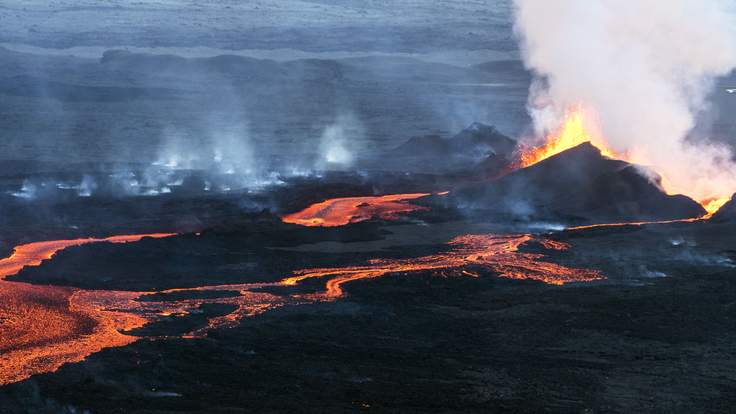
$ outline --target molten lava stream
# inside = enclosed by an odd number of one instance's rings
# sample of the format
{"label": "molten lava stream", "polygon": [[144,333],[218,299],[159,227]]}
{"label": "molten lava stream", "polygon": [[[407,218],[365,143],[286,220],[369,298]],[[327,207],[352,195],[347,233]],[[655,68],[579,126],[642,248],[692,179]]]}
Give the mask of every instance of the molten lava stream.
{"label": "molten lava stream", "polygon": [[414,193],[412,194],[399,194],[363,197],[349,197],[329,199],[319,203],[313,204],[301,211],[283,216],[282,222],[308,226],[334,227],[368,220],[374,217],[385,219],[396,219],[401,214],[405,214],[410,212],[427,210],[426,207],[409,204],[407,201],[432,195],[428,193]]}
{"label": "molten lava stream", "polygon": [[[18,381],[37,373],[53,371],[66,362],[80,361],[88,355],[107,347],[120,346],[133,342],[135,338],[120,334],[119,331],[140,326],[146,322],[138,316],[113,312],[91,312],[83,307],[75,306],[73,298],[78,291],[72,288],[49,286],[38,286],[22,283],[4,281],[6,277],[15,274],[26,266],[37,266],[44,260],[49,259],[58,251],[67,247],[102,241],[120,243],[137,241],[144,237],[166,237],[172,234],[134,235],[116,236],[104,239],[88,239],[45,241],[18,246],[10,257],[0,260],[0,385]],[[96,294],[103,296],[111,293],[99,290]]]}
{"label": "molten lava stream", "polygon": [[[520,245],[535,240],[548,250],[563,250],[569,248],[566,244],[528,235],[468,235],[455,238],[449,244],[450,250],[438,254],[409,259],[374,259],[361,266],[309,269],[294,272],[292,276],[275,283],[237,284],[166,290],[157,294],[200,290],[237,291],[240,295],[213,298],[151,301],[136,300],[152,292],[90,291],[64,287],[39,286],[2,280],[6,276],[16,273],[25,266],[35,266],[65,247],[104,241],[119,243],[137,241],[144,237],[166,237],[170,234],[119,236],[104,239],[87,239],[40,242],[19,246],[11,257],[0,261],[0,385],[16,382],[38,373],[55,371],[64,363],[81,361],[89,355],[105,348],[126,345],[138,339],[119,332],[136,328],[169,315],[186,315],[205,303],[231,304],[235,310],[229,314],[212,318],[206,327],[189,333],[182,337],[200,337],[210,329],[236,326],[242,318],[254,316],[275,307],[291,304],[334,300],[345,295],[343,287],[348,282],[379,277],[393,273],[406,273],[422,271],[454,271],[460,276],[479,277],[464,267],[484,268],[506,278],[537,280],[556,285],[602,279],[600,272],[594,270],[576,269],[542,261],[544,254],[519,252]],[[292,286],[313,278],[326,278],[325,291],[307,295],[276,296],[258,289],[269,286]]]}
{"label": "molten lava stream", "polygon": [[449,243],[452,248],[448,251],[439,254],[409,259],[373,259],[367,265],[338,268],[311,269],[295,272],[294,276],[282,280],[282,284],[288,286],[296,285],[307,279],[330,277],[326,284],[326,291],[314,296],[317,298],[334,299],[345,295],[341,285],[352,281],[380,277],[390,273],[447,270],[457,270],[460,274],[463,267],[470,265],[484,268],[505,278],[538,280],[550,284],[560,285],[572,282],[586,282],[602,279],[603,275],[597,270],[576,269],[542,261],[544,255],[536,253],[523,253],[518,250],[521,245],[535,239],[547,249],[562,250],[569,248],[567,244],[544,239],[537,239],[532,235],[469,235],[457,237]]}

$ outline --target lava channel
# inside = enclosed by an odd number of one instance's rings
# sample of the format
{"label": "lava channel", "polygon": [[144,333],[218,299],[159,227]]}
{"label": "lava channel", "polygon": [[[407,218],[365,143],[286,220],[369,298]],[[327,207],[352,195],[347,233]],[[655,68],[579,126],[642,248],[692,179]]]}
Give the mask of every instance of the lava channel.
{"label": "lava channel", "polygon": [[351,197],[336,198],[313,204],[301,211],[283,216],[282,222],[307,226],[335,227],[368,220],[375,217],[387,220],[397,219],[400,215],[415,211],[425,211],[427,207],[419,206],[408,203],[408,201],[432,195],[431,193],[412,193],[408,194],[396,194],[379,196]]}

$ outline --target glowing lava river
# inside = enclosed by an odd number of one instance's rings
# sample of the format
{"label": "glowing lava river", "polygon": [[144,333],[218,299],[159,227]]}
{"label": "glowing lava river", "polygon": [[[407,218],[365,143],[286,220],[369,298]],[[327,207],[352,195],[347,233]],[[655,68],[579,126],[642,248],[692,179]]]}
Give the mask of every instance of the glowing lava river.
{"label": "glowing lava river", "polygon": [[[137,241],[145,237],[166,237],[170,234],[148,234],[144,235],[116,236],[104,239],[83,239],[47,241],[27,244],[16,247],[12,255],[0,261],[0,385],[18,381],[36,373],[52,371],[67,362],[79,361],[88,355],[107,347],[120,346],[133,342],[135,338],[121,334],[119,330],[131,329],[145,324],[145,319],[132,314],[110,311],[102,312],[97,301],[89,300],[76,289],[51,286],[37,286],[29,284],[5,281],[6,277],[15,274],[26,266],[35,266],[50,258],[57,252],[68,247],[97,242],[125,243]],[[99,292],[97,298],[122,299],[127,295],[113,292]]]}
{"label": "glowing lava river", "polygon": [[[335,300],[345,295],[344,285],[352,281],[375,278],[390,274],[402,277],[421,271],[435,272],[445,276],[478,277],[483,270],[504,278],[536,280],[557,285],[573,282],[584,282],[602,279],[604,275],[595,270],[570,268],[543,260],[545,254],[520,251],[520,246],[530,242],[537,242],[542,250],[565,250],[568,245],[528,234],[514,235],[465,235],[452,239],[440,253],[409,259],[374,259],[357,266],[298,270],[279,282],[208,286],[152,292],[89,290],[58,286],[43,286],[4,280],[27,266],[36,266],[62,249],[89,243],[123,243],[136,242],[146,237],[169,237],[173,234],[118,235],[108,238],[47,241],[17,246],[11,257],[0,260],[0,385],[16,382],[35,374],[55,371],[65,363],[82,361],[88,356],[105,348],[127,345],[142,338],[124,332],[176,315],[187,315],[206,303],[230,304],[234,310],[227,315],[210,318],[206,327],[187,333],[182,337],[200,337],[211,329],[236,326],[242,318],[253,316],[275,307]],[[239,295],[204,299],[148,300],[145,295],[188,291],[236,291]],[[304,293],[295,288],[293,293],[275,294],[265,292],[260,288],[275,286],[295,286],[308,279],[324,280],[325,288],[317,293]]]}
{"label": "glowing lava river", "polygon": [[328,227],[341,226],[366,220],[376,217],[389,220],[397,218],[401,214],[417,211],[426,210],[426,207],[409,204],[407,201],[432,195],[428,193],[413,193],[411,194],[396,194],[377,196],[355,197],[347,197],[330,199],[312,205],[303,210],[283,217],[283,222],[308,226],[317,226]]}

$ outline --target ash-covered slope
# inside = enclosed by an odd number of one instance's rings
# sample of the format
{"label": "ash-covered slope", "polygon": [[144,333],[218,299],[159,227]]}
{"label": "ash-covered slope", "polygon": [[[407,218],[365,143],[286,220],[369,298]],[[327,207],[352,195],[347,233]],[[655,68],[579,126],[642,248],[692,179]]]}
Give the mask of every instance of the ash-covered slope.
{"label": "ash-covered slope", "polygon": [[731,199],[727,202],[712,216],[710,220],[714,222],[731,222],[736,221],[736,194],[734,194]]}
{"label": "ash-covered slope", "polygon": [[584,143],[532,166],[512,173],[495,182],[471,185],[454,192],[453,199],[459,207],[525,220],[559,220],[585,222],[602,222],[675,219],[697,217],[706,213],[698,203],[683,195],[668,196],[657,183],[659,177],[636,166],[623,161],[610,159],[602,156],[599,150],[589,143]]}
{"label": "ash-covered slope", "polygon": [[417,136],[411,138],[382,157],[383,168],[411,171],[432,172],[476,172],[480,171],[487,172],[492,175],[507,166],[516,147],[516,141],[502,134],[494,127],[479,123],[475,123],[449,139],[436,135]]}

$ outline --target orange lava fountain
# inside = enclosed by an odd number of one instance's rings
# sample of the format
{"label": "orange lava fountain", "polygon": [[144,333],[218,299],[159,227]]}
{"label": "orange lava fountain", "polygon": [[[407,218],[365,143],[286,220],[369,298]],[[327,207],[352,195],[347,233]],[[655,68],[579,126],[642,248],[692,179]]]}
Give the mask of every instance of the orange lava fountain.
{"label": "orange lava fountain", "polygon": [[611,158],[625,158],[625,155],[619,154],[610,149],[604,141],[591,133],[586,125],[584,112],[579,108],[573,108],[567,112],[564,122],[561,127],[556,131],[547,136],[544,143],[540,146],[534,147],[525,147],[519,153],[516,168],[524,168],[533,165],[548,158],[586,142],[590,142],[600,150],[603,156]]}

